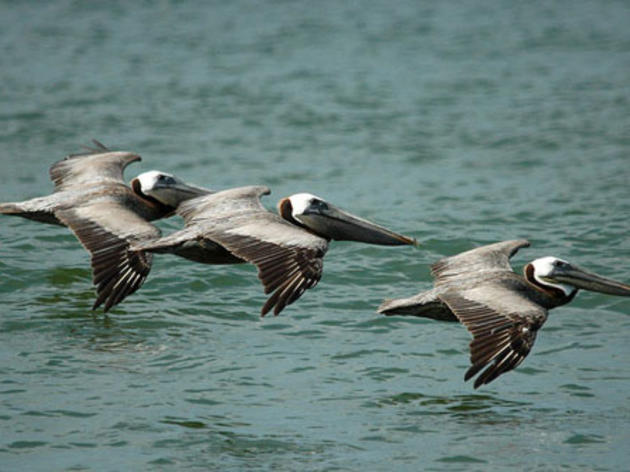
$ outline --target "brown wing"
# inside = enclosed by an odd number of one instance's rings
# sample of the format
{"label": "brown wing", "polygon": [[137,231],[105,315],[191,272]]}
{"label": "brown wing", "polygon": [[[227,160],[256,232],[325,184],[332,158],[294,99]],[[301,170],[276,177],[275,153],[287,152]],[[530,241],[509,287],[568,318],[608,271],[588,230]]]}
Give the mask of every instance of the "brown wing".
{"label": "brown wing", "polygon": [[526,240],[511,240],[492,244],[473,249],[441,260],[431,266],[432,275],[436,279],[435,284],[440,285],[452,281],[457,278],[462,277],[469,277],[471,273],[480,274],[490,272],[500,272],[502,271],[513,272],[508,260],[521,248],[527,247],[531,244]]}
{"label": "brown wing", "polygon": [[142,160],[140,156],[134,153],[126,152],[109,152],[102,144],[95,142],[99,149],[90,149],[89,153],[68,156],[52,165],[50,169],[50,178],[54,183],[56,192],[66,190],[85,185],[93,185],[106,182],[124,183],[123,176],[123,171],[128,164]]}
{"label": "brown wing", "polygon": [[105,302],[104,311],[107,311],[139,288],[147,277],[151,267],[152,257],[150,253],[135,252],[127,251],[131,243],[160,237],[160,230],[143,219],[113,198],[105,198],[75,208],[56,212],[57,217],[73,231],[82,244],[90,253],[93,272],[93,280],[97,290],[97,298],[93,306],[93,310]]}
{"label": "brown wing", "polygon": [[258,277],[262,282],[267,294],[272,293],[260,312],[263,316],[272,309],[275,315],[279,314],[283,308],[297,300],[306,290],[315,286],[321,278],[323,267],[323,257],[328,247],[327,241],[287,222],[277,215],[270,212],[263,207],[260,201],[260,197],[269,193],[269,188],[260,186],[253,186],[231,189],[184,202],[178,209],[178,213],[186,220],[188,230],[193,229],[199,235],[221,245],[239,258],[254,264],[258,267]]}
{"label": "brown wing", "polygon": [[264,286],[266,294],[272,293],[261,310],[261,316],[265,316],[273,307],[274,315],[278,315],[284,308],[298,299],[306,290],[315,286],[321,278],[323,269],[323,257],[326,251],[321,245],[311,247],[303,246],[286,246],[273,241],[266,241],[253,236],[247,236],[224,233],[219,235],[215,232],[212,239],[219,242],[237,256],[256,265],[258,269],[258,276]]}
{"label": "brown wing", "polygon": [[444,321],[458,322],[458,320],[451,311],[440,299],[438,295],[441,291],[438,289],[432,289],[407,298],[393,299],[388,299],[383,301],[377,310],[379,313],[383,313],[387,316],[396,315],[402,315],[424,317]]}
{"label": "brown wing", "polygon": [[455,291],[448,291],[439,297],[453,312],[460,322],[464,324],[473,336],[470,346],[470,354],[471,366],[465,374],[466,381],[485,368],[475,381],[474,388],[490,382],[500,375],[517,367],[529,353],[535,341],[537,332],[548,317],[546,310],[515,292],[500,286],[492,287],[486,286],[467,291],[462,294]]}
{"label": "brown wing", "polygon": [[229,189],[201,196],[182,202],[177,209],[177,214],[184,218],[187,226],[198,224],[202,225],[210,219],[214,220],[224,218],[235,218],[244,217],[249,219],[269,213],[261,203],[260,198],[271,193],[267,186],[243,186]]}

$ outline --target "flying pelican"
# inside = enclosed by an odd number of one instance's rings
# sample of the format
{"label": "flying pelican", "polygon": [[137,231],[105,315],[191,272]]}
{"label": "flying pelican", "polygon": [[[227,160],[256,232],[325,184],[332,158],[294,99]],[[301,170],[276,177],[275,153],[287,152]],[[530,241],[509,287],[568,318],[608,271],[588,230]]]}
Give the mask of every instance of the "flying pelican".
{"label": "flying pelican", "polygon": [[106,311],[139,288],[150,271],[151,258],[146,255],[128,253],[126,249],[131,243],[160,237],[161,233],[150,221],[172,215],[180,202],[186,199],[209,193],[206,189],[186,184],[175,176],[157,171],[146,172],[133,179],[128,187],[123,180],[123,171],[128,164],[142,159],[138,154],[127,152],[113,152],[95,140],[96,147],[83,154],[71,155],[51,166],[50,176],[55,185],[54,193],[22,202],[0,203],[0,213],[19,216],[41,222],[66,226],[71,230],[90,253],[93,272],[93,281],[97,288],[97,298],[92,309],[97,309],[104,301]]}
{"label": "flying pelican", "polygon": [[549,309],[569,303],[581,289],[622,296],[630,296],[630,286],[593,274],[555,257],[546,257],[534,260],[525,266],[523,277],[513,272],[508,260],[520,249],[531,245],[525,240],[511,240],[484,246],[441,260],[432,266],[432,274],[435,279],[435,288],[409,298],[383,301],[378,311],[387,315],[409,315],[447,321],[461,321],[474,336],[470,344],[470,359],[472,365],[465,374],[466,381],[488,366],[475,380],[474,389],[490,382],[500,375],[517,367],[529,353],[535,341],[537,332],[547,319]]}
{"label": "flying pelican", "polygon": [[227,190],[185,201],[178,207],[177,213],[185,219],[185,228],[156,241],[149,241],[132,246],[131,251],[138,251],[138,258],[145,252],[172,253],[198,262],[210,264],[231,264],[248,262],[257,266],[259,277],[267,294],[272,293],[261,310],[262,317],[273,308],[275,315],[279,314],[283,308],[297,300],[305,290],[315,286],[322,276],[323,260],[330,240],[349,240],[381,245],[417,245],[416,240],[393,232],[350,214],[311,194],[301,193],[283,199],[278,203],[279,216],[267,210],[261,204],[260,198],[271,193],[265,186],[249,186]]}

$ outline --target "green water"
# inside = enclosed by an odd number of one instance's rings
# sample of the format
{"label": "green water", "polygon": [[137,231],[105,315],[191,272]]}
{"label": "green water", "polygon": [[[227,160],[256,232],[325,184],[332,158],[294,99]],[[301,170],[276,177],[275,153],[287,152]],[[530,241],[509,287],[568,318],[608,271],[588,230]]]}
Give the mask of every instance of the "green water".
{"label": "green water", "polygon": [[[630,109],[630,6],[625,2],[405,2],[116,2],[0,3],[0,201],[19,200],[51,192],[47,166],[95,138],[114,148],[139,152],[144,160],[128,168],[127,178],[154,167],[214,189],[253,184],[270,185],[269,209],[282,197],[305,190],[423,242],[419,249],[332,243],[321,283],[276,318],[258,318],[265,297],[252,266],[212,267],[158,255],[146,285],[106,317],[89,311],[94,298],[87,254],[65,229],[3,216],[0,223],[0,470],[165,470],[384,470],[472,471],[526,470],[617,471],[627,467],[630,438],[630,301],[582,292],[572,304],[553,310],[531,354],[518,369],[477,391],[462,379],[468,364],[468,333],[461,325],[377,315],[374,311],[383,298],[409,296],[432,285],[427,265],[441,257],[500,239],[529,238],[533,244],[513,259],[516,270],[534,258],[552,254],[613,278],[630,281],[629,201]],[[158,224],[165,234],[182,225],[175,219]]]}

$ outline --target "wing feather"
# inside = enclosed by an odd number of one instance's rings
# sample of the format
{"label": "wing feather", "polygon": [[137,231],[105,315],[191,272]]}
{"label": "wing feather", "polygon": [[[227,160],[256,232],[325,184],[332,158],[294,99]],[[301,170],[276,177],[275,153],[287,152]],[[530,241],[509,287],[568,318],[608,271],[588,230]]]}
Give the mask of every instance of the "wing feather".
{"label": "wing feather", "polygon": [[[202,262],[215,263],[217,250],[226,250],[235,257],[234,261],[245,261],[255,264],[266,294],[271,294],[261,309],[262,317],[272,310],[276,316],[288,305],[296,301],[306,290],[315,286],[322,277],[323,257],[328,247],[327,241],[285,221],[279,216],[266,210],[259,199],[270,192],[265,186],[250,186],[230,189],[189,200],[180,204],[176,212],[185,219],[186,227],[182,230],[160,239],[134,245],[133,250],[141,251],[170,252]],[[183,251],[193,239],[200,251],[207,251],[207,256],[196,254],[194,259]]]}
{"label": "wing feather", "polygon": [[468,277],[473,273],[477,275],[489,272],[499,272],[504,271],[513,272],[508,260],[521,248],[527,247],[531,244],[526,240],[510,240],[484,246],[467,251],[441,260],[431,266],[431,272],[435,280],[436,286],[444,284],[461,277]]}
{"label": "wing feather", "polygon": [[261,203],[260,199],[262,196],[270,194],[270,189],[265,186],[244,186],[225,190],[211,194],[201,196],[181,203],[177,209],[177,214],[184,218],[187,225],[195,224],[200,221],[203,222],[209,218],[234,217],[259,214],[268,212]]}
{"label": "wing feather", "polygon": [[53,164],[49,171],[51,179],[55,186],[55,192],[72,189],[86,185],[95,185],[107,182],[112,183],[124,183],[123,176],[124,169],[131,163],[142,160],[140,156],[134,153],[126,152],[113,152],[103,149],[92,149],[88,154],[71,155]]}
{"label": "wing feather", "polygon": [[298,299],[306,290],[315,286],[321,278],[323,269],[323,257],[327,248],[327,242],[319,237],[314,246],[301,246],[293,245],[283,246],[276,242],[263,240],[254,236],[214,232],[211,238],[220,243],[238,257],[256,265],[258,269],[258,276],[262,283],[267,294],[272,293],[260,312],[262,316],[266,315],[273,307],[274,315],[278,315],[284,308]]}
{"label": "wing feather", "polygon": [[104,303],[104,311],[121,302],[124,298],[137,290],[142,285],[149,273],[152,261],[152,253],[129,251],[130,245],[140,241],[158,238],[160,234],[159,229],[113,199],[104,199],[71,209],[56,212],[57,217],[72,230],[85,248],[90,252],[93,275],[93,282],[96,286],[97,296],[93,309]]}
{"label": "wing feather", "polygon": [[499,285],[483,286],[461,292],[450,290],[438,296],[448,306],[459,320],[474,335],[470,345],[470,354],[471,366],[465,374],[466,381],[485,369],[475,380],[474,389],[488,383],[519,365],[529,353],[535,341],[537,332],[541,328],[547,317],[547,313],[545,309],[512,290]]}
{"label": "wing feather", "polygon": [[205,238],[224,247],[237,257],[257,266],[258,276],[264,287],[265,293],[271,295],[263,306],[261,312],[262,317],[273,309],[275,315],[279,314],[286,306],[296,301],[306,290],[315,286],[322,277],[323,259],[328,247],[327,241],[287,222],[277,215],[266,210],[259,199],[270,192],[266,186],[251,186],[230,189],[184,202],[176,211],[185,219],[187,228],[194,229]]}

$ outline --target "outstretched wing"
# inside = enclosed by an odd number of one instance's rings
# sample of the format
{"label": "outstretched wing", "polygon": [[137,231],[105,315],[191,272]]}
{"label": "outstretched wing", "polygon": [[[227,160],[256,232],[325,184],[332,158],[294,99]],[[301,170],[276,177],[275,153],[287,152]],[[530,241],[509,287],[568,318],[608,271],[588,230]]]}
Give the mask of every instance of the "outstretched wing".
{"label": "outstretched wing", "polygon": [[471,273],[478,275],[490,272],[513,272],[508,260],[521,248],[527,247],[531,244],[526,240],[510,240],[484,246],[461,253],[451,257],[444,258],[431,266],[431,271],[435,281],[436,286],[449,282],[460,277],[469,277]]}
{"label": "outstretched wing", "polygon": [[135,252],[127,251],[131,244],[160,237],[160,230],[136,214],[114,198],[104,197],[77,207],[56,212],[56,216],[73,231],[82,244],[90,253],[93,272],[93,280],[97,290],[97,299],[93,306],[93,310],[105,302],[104,311],[108,310],[140,287],[147,277],[151,267],[152,257],[150,253]]}
{"label": "outstretched wing", "polygon": [[55,192],[70,189],[85,185],[93,185],[106,182],[123,183],[123,173],[126,166],[133,162],[142,160],[140,156],[134,153],[126,152],[111,152],[98,141],[94,141],[96,148],[88,148],[88,153],[70,155],[52,165],[49,171],[51,180],[55,183]]}
{"label": "outstretched wing", "polygon": [[[321,278],[323,270],[323,257],[327,248],[327,242],[321,238],[295,243],[287,242],[275,235],[270,235],[268,231],[258,232],[256,228],[237,227],[229,229],[219,228],[207,234],[214,240],[220,243],[237,256],[256,265],[258,269],[258,276],[264,287],[266,294],[272,293],[260,312],[262,316],[266,315],[273,307],[274,315],[278,315],[285,307],[298,299],[306,290],[315,286]],[[273,228],[282,231],[292,230],[291,226],[285,228],[277,222],[265,219],[266,230]]]}
{"label": "outstretched wing", "polygon": [[273,309],[275,315],[279,314],[283,308],[297,300],[306,290],[315,286],[321,278],[323,267],[323,257],[328,247],[327,241],[287,222],[277,215],[270,212],[263,207],[260,201],[260,197],[269,193],[269,188],[258,186],[231,189],[184,202],[178,209],[178,213],[185,218],[188,229],[195,228],[196,233],[224,247],[236,256],[257,266],[258,274],[267,294],[272,293],[260,312],[263,316]]}
{"label": "outstretched wing", "polygon": [[461,291],[450,290],[438,296],[448,306],[459,320],[474,335],[470,345],[470,354],[471,366],[465,374],[466,381],[485,368],[475,381],[474,387],[489,383],[500,375],[517,367],[529,353],[535,341],[537,332],[546,320],[547,316],[546,310],[518,293],[508,285],[518,280],[483,284],[472,289]]}
{"label": "outstretched wing", "polygon": [[268,213],[260,201],[261,196],[270,195],[270,189],[265,186],[243,186],[229,189],[201,196],[182,202],[177,209],[177,214],[183,217],[187,227],[198,223],[203,224],[209,220],[219,218],[248,217],[261,214]]}

